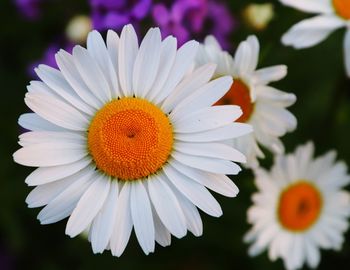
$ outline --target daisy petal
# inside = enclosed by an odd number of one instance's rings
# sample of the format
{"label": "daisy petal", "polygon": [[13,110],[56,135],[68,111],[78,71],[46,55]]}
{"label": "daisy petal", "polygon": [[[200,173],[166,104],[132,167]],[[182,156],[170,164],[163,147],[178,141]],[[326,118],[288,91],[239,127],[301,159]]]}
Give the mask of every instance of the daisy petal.
{"label": "daisy petal", "polygon": [[293,7],[297,9],[305,12],[316,13],[331,13],[334,11],[332,6],[328,0],[305,1],[285,0],[280,0],[280,2],[287,6]]}
{"label": "daisy petal", "polygon": [[84,101],[96,110],[100,108],[103,104],[101,100],[96,99],[94,95],[88,87],[81,76],[74,62],[73,56],[61,49],[56,55],[56,61],[59,68],[62,74],[67,81],[72,87],[78,96]]}
{"label": "daisy petal", "polygon": [[90,54],[87,50],[80,46],[73,47],[73,56],[76,67],[85,83],[89,88],[94,95],[104,104],[108,102],[112,99],[112,95],[110,87],[106,78],[103,72],[98,64]]}
{"label": "daisy petal", "polygon": [[205,172],[201,170],[195,170],[186,166],[181,163],[175,160],[170,164],[176,169],[181,172],[185,175],[197,182],[218,193],[228,197],[234,197],[238,194],[239,190],[237,186],[228,177],[224,175],[211,173],[209,172]]}
{"label": "daisy petal", "polygon": [[150,179],[148,182],[148,187],[150,198],[157,213],[160,219],[165,226],[170,232],[172,234],[178,238],[181,238],[186,235],[186,221],[176,197],[172,191],[163,179],[165,176],[159,175],[161,176],[154,175],[154,179]]}
{"label": "daisy petal", "polygon": [[111,97],[115,98],[120,96],[119,92],[119,88],[116,70],[114,67],[109,55],[107,48],[103,39],[100,33],[95,30],[88,35],[87,42],[87,49],[89,53],[97,63],[102,72],[105,76],[107,82],[108,82],[110,94],[109,92],[107,97]]}
{"label": "daisy petal", "polygon": [[119,42],[120,40],[118,34],[112,30],[108,30],[107,35],[107,42],[106,40],[108,52],[112,63],[115,71],[118,71],[118,56]]}
{"label": "daisy petal", "polygon": [[133,90],[136,97],[140,97],[145,98],[150,89],[153,84],[156,77],[159,66],[160,60],[161,40],[161,36],[159,28],[153,28],[148,31],[143,40],[141,44],[137,55],[135,61],[133,73]]}
{"label": "daisy petal", "polygon": [[286,33],[282,37],[282,43],[285,45],[293,46],[294,48],[299,49],[311,47],[321,42],[327,38],[332,32],[346,24],[343,20],[332,14],[330,15],[321,15],[308,19],[306,19],[296,24]]}
{"label": "daisy petal", "polygon": [[92,183],[94,179],[92,178],[93,174],[93,169],[90,167],[80,172],[75,175],[74,180],[70,177],[71,181],[75,181],[70,185],[53,199],[53,200],[48,203],[48,205],[41,210],[38,216],[38,218],[42,224],[47,224],[54,223],[63,219],[69,216],[72,212],[76,206],[81,197],[89,187]]}
{"label": "daisy petal", "polygon": [[152,213],[154,221],[155,231],[155,239],[157,243],[164,247],[169,246],[171,243],[171,235],[167,228],[164,226],[154,208],[152,206]]}
{"label": "daisy petal", "polygon": [[27,132],[20,135],[19,138],[19,144],[22,146],[29,146],[34,144],[45,143],[53,143],[57,141],[69,143],[73,143],[79,145],[86,145],[86,139],[84,135],[79,133],[68,132],[64,132],[42,131],[30,131],[32,132]]}
{"label": "daisy petal", "polygon": [[116,210],[115,224],[114,229],[111,236],[110,245],[111,251],[114,256],[119,256],[123,253],[128,242],[130,237],[133,225],[132,220],[130,206],[130,196],[131,184],[125,183],[122,188],[119,194]]}
{"label": "daisy petal", "polygon": [[102,253],[104,249],[106,249],[108,243],[112,234],[115,224],[116,210],[118,202],[118,192],[119,194],[118,182],[114,180],[108,180],[111,181],[111,186],[106,200],[101,210],[97,215],[94,220],[91,226],[91,237],[90,242],[91,240],[92,248],[94,253]]}
{"label": "daisy petal", "polygon": [[[220,127],[224,126],[233,122],[241,116],[242,112],[239,106],[229,105],[225,105],[221,106],[214,106],[201,109],[195,112],[189,114],[177,120],[172,120],[176,133],[188,133],[197,132],[214,129]],[[172,118],[172,116],[169,117]]]}
{"label": "daisy petal", "polygon": [[16,151],[13,155],[14,161],[22,165],[38,167],[55,166],[67,164],[77,161],[83,158],[88,154],[85,148],[85,146],[77,144],[72,143],[58,142],[53,142],[49,143],[43,143],[27,146]]}
{"label": "daisy petal", "polygon": [[169,36],[161,43],[160,56],[160,60],[158,72],[153,85],[147,95],[148,100],[154,100],[157,95],[158,95],[165,83],[173,66],[174,62],[176,58],[177,43],[176,38],[172,37],[173,36]]}
{"label": "daisy petal", "polygon": [[134,226],[136,236],[140,245],[142,249],[146,255],[154,251],[155,241],[154,223],[153,222],[151,206],[147,192],[141,181],[133,182],[131,186],[130,198],[130,202],[131,214]]}
{"label": "daisy petal", "polygon": [[67,82],[64,78],[60,71],[48,66],[44,65],[39,65],[39,67],[35,70],[38,76],[50,89],[49,91],[53,91],[73,106],[78,109],[92,116],[95,111],[81,99]]}
{"label": "daisy petal", "polygon": [[268,84],[268,83],[280,80],[286,76],[287,74],[287,66],[283,65],[277,65],[279,66],[274,66],[260,69],[255,72],[253,76],[253,81],[257,84]]}
{"label": "daisy petal", "polygon": [[222,215],[222,211],[220,206],[218,203],[205,187],[192,180],[169,165],[164,167],[164,171],[167,176],[172,184],[189,200],[195,205],[203,211],[209,215],[213,216],[218,217]]}
{"label": "daisy petal", "polygon": [[175,120],[191,112],[194,112],[198,110],[212,105],[216,102],[229,90],[232,83],[232,77],[226,76],[212,81],[206,84],[187,97],[178,104],[170,114],[171,119]]}
{"label": "daisy petal", "polygon": [[218,159],[194,156],[189,155],[174,151],[173,151],[171,155],[174,159],[180,162],[185,165],[198,169],[215,173],[221,174],[225,174],[234,175],[238,174],[241,170],[239,166],[231,161]]}
{"label": "daisy petal", "polygon": [[40,185],[49,183],[72,175],[86,167],[91,163],[91,157],[86,157],[82,159],[65,165],[54,166],[52,167],[40,167],[35,170],[26,178],[25,182],[30,186]]}
{"label": "daisy petal", "polygon": [[18,121],[19,125],[28,130],[35,131],[62,131],[67,130],[50,122],[44,119],[35,113],[25,113],[20,116]]}
{"label": "daisy petal", "polygon": [[193,133],[176,133],[174,137],[178,140],[188,142],[209,142],[220,141],[239,137],[247,134],[253,132],[252,126],[242,123],[232,123],[222,127],[211,130],[201,132]]}
{"label": "daisy petal", "polygon": [[87,227],[92,221],[100,210],[104,203],[109,191],[110,187],[110,181],[107,177],[103,175],[99,175],[96,173],[94,177],[94,181],[81,198],[78,203],[76,207],[72,213],[68,221],[66,229],[66,234],[70,236],[70,237],[74,237],[84,231]]}
{"label": "daisy petal", "polygon": [[164,101],[161,107],[164,112],[168,113],[173,110],[175,106],[189,94],[201,87],[211,79],[213,75],[217,65],[211,64],[207,64],[200,67],[184,78],[177,86],[174,90]]}
{"label": "daisy petal", "polygon": [[121,90],[124,96],[131,97],[133,92],[132,86],[133,72],[134,64],[138,51],[138,41],[136,33],[131,24],[124,26],[122,31],[119,43],[118,55],[119,81],[120,79]]}
{"label": "daisy petal", "polygon": [[239,162],[246,162],[245,156],[240,152],[229,146],[225,144],[219,143],[196,143],[180,142],[181,141],[174,143],[174,148],[178,151],[182,153],[194,156],[205,157],[210,157],[214,158],[223,159]]}
{"label": "daisy petal", "polygon": [[27,93],[25,98],[25,102],[29,108],[30,108],[40,116],[56,125],[60,126],[64,128],[73,130],[78,131],[86,131],[89,124],[89,120],[81,113],[73,107],[66,103],[47,95],[36,93]]}
{"label": "daisy petal", "polygon": [[164,84],[161,91],[155,96],[154,103],[159,104],[173,91],[176,86],[183,78],[193,63],[198,47],[199,43],[193,40],[184,44],[177,52],[175,61],[167,79]]}

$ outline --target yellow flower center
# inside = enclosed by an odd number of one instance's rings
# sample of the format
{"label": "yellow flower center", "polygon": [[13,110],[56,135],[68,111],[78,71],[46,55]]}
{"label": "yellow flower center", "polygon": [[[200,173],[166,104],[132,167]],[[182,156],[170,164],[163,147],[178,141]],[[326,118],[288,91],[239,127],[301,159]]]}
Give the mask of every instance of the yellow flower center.
{"label": "yellow flower center", "polygon": [[299,182],[290,186],[281,194],[279,202],[278,213],[279,220],[282,226],[289,230],[294,231],[302,231],[306,230],[315,223],[319,216],[322,208],[322,198],[320,193],[316,187],[309,183],[301,179]]}
{"label": "yellow flower center", "polygon": [[337,14],[345,19],[349,20],[350,18],[350,0],[331,0],[333,1],[333,5],[335,10]]}
{"label": "yellow flower center", "polygon": [[168,118],[158,107],[143,99],[135,98],[124,98],[119,100],[114,100],[108,103],[101,109],[97,112],[90,125],[88,135],[88,148],[98,169],[109,175],[122,180],[134,180],[146,177],[158,171],[168,159],[173,143],[173,130]]}
{"label": "yellow flower center", "polygon": [[252,103],[250,96],[250,91],[246,84],[241,81],[236,79],[231,86],[230,90],[214,105],[237,105],[241,107],[243,113],[240,117],[240,118],[235,121],[239,122],[247,122],[250,118],[254,108],[254,103]]}

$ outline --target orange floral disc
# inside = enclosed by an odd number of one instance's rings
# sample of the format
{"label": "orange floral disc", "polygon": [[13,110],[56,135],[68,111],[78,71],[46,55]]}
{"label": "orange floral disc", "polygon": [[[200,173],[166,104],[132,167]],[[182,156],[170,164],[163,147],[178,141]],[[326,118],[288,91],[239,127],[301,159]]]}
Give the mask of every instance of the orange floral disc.
{"label": "orange floral disc", "polygon": [[248,87],[240,80],[234,80],[233,85],[232,83],[230,90],[214,105],[237,105],[241,107],[243,114],[235,121],[240,122],[247,122],[250,118],[254,108],[254,103],[252,103],[250,96],[250,91]]}
{"label": "orange floral disc", "polygon": [[333,0],[333,5],[335,10],[337,14],[345,19],[350,20],[350,0]]}
{"label": "orange floral disc", "polygon": [[109,175],[117,178],[121,180],[134,180],[146,177],[158,171],[168,159],[170,153],[173,145],[173,130],[168,118],[160,109],[151,103],[143,99],[135,98],[125,98],[118,100],[114,100],[108,103],[101,109],[97,112],[90,125],[88,135],[88,148],[98,169]]}
{"label": "orange floral disc", "polygon": [[288,187],[281,195],[279,202],[278,212],[278,216],[281,224],[287,229],[293,231],[303,231],[308,229],[312,225],[313,225],[318,218],[320,214],[322,206],[322,198],[320,193],[316,187],[309,183],[305,181],[301,180],[301,181]]}

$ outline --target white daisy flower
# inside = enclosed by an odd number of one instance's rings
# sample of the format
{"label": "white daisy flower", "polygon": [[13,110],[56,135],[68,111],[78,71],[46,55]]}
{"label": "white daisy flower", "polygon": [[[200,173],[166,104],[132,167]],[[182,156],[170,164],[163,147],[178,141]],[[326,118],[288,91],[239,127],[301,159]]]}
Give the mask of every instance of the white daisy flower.
{"label": "white daisy flower", "polygon": [[341,188],[350,183],[350,177],[347,173],[347,165],[343,162],[335,162],[336,152],[332,151],[313,160],[314,146],[311,142],[297,148],[295,153],[276,157],[275,163],[270,172],[261,169],[257,169],[255,182],[258,188],[258,192],[252,196],[254,204],[248,211],[248,220],[253,226],[245,237],[245,241],[249,243],[253,242],[249,250],[250,256],[255,256],[267,249],[269,258],[273,261],[278,258],[282,258],[287,269],[299,269],[305,263],[312,268],[316,268],[320,261],[320,248],[340,250],[344,239],[343,233],[347,230],[349,225],[347,220],[350,215],[350,193]]}
{"label": "white daisy flower", "polygon": [[280,2],[288,6],[290,6],[302,11],[310,13],[318,14],[317,16],[304,20],[292,26],[290,30],[282,36],[282,44],[292,46],[296,49],[308,48],[318,44],[324,40],[333,32],[341,27],[345,27],[347,28],[343,45],[346,71],[347,74],[350,78],[350,0],[280,0]]}
{"label": "white daisy flower", "polygon": [[34,113],[23,114],[18,121],[21,126],[31,131],[20,135],[19,142],[22,147],[14,155],[15,162],[28,166],[39,167],[27,177],[26,184],[36,186],[25,200],[30,207],[44,207],[37,217],[42,224],[54,223],[69,216],[65,234],[74,237],[83,232],[88,232],[94,254],[110,248],[112,255],[119,256],[124,252],[133,227],[141,248],[147,254],[154,251],[155,241],[163,246],[170,245],[171,234],[179,238],[186,235],[187,229],[197,236],[202,235],[202,223],[197,207],[208,214],[217,217],[223,213],[218,203],[205,187],[229,197],[237,196],[238,188],[225,174],[236,175],[241,168],[232,161],[245,162],[245,157],[240,152],[224,144],[223,140],[240,136],[253,131],[250,125],[234,122],[242,113],[238,106],[211,106],[224,95],[232,83],[232,78],[224,77],[208,83],[215,69],[213,65],[202,66],[190,73],[198,45],[196,41],[190,41],[177,50],[176,38],[170,36],[162,41],[159,28],[150,29],[139,47],[136,33],[132,26],[124,26],[120,38],[113,30],[107,33],[107,46],[98,32],[94,31],[89,34],[86,49],[76,45],[71,55],[64,51],[57,53],[56,58],[59,70],[41,65],[35,70],[42,81],[33,81],[28,87],[25,102]]}
{"label": "white daisy flower", "polygon": [[283,65],[273,66],[256,70],[259,56],[259,44],[258,39],[254,36],[249,36],[246,41],[240,43],[235,54],[234,59],[226,52],[222,50],[220,46],[213,36],[208,36],[200,47],[197,57],[198,66],[207,63],[214,63],[218,65],[213,78],[216,78],[226,75],[233,77],[234,81],[229,91],[216,103],[217,105],[230,104],[239,105],[244,113],[237,121],[252,124],[254,133],[233,140],[234,145],[247,156],[248,166],[253,167],[259,166],[257,158],[263,158],[264,154],[259,148],[258,143],[276,153],[283,153],[284,147],[279,138],[287,132],[293,131],[296,127],[297,122],[295,116],[284,108],[292,105],[296,100],[295,95],[283,92],[268,85],[271,82],[277,81],[285,77],[287,73],[287,67]]}

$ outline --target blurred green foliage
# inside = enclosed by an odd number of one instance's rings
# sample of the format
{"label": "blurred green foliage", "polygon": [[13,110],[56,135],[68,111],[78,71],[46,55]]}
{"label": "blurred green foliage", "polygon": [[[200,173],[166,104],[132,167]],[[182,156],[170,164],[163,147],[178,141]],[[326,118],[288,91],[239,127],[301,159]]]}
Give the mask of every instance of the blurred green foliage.
{"label": "blurred green foliage", "polygon": [[[29,22],[20,17],[10,0],[0,0],[0,75],[1,87],[0,110],[1,119],[0,148],[0,249],[11,257],[13,269],[30,269],[45,270],[68,269],[204,269],[283,269],[281,261],[273,263],[268,260],[266,253],[254,258],[247,257],[247,246],[242,241],[242,237],[249,227],[246,221],[246,211],[251,203],[250,196],[255,190],[252,172],[246,171],[233,178],[241,190],[237,198],[231,199],[215,195],[222,206],[225,215],[218,219],[203,214],[204,232],[202,237],[196,238],[189,233],[185,238],[180,240],[173,238],[171,247],[163,248],[157,245],[155,253],[148,256],[144,256],[133,235],[125,252],[121,258],[112,257],[108,251],[101,255],[93,255],[89,242],[79,237],[71,239],[64,234],[65,221],[42,227],[36,219],[39,209],[27,209],[25,199],[31,188],[26,186],[24,179],[33,169],[14,164],[11,154],[18,148],[17,137],[20,131],[17,121],[19,115],[28,111],[23,101],[29,79],[26,69],[29,63],[39,58],[50,42],[58,33],[62,33],[69,18],[76,14],[88,14],[89,10],[86,1],[57,0],[45,7],[42,18],[36,22]],[[286,135],[283,139],[289,152],[297,145],[312,139],[315,143],[317,155],[336,148],[340,158],[349,164],[350,158],[350,80],[346,78],[343,65],[342,45],[344,30],[339,30],[324,42],[313,48],[297,51],[283,46],[280,42],[281,35],[295,23],[308,16],[307,15],[281,5],[274,0],[275,16],[266,31],[256,32],[243,23],[241,16],[243,8],[252,1],[236,0],[228,2],[232,11],[241,23],[238,29],[233,35],[232,43],[237,44],[249,34],[256,34],[259,38],[262,49],[259,67],[280,64],[288,64],[288,76],[273,86],[297,94],[298,101],[291,109],[298,119],[298,127],[296,132]],[[340,252],[323,251],[319,269],[349,269],[350,261],[350,233],[346,234],[346,242]],[[271,166],[271,155],[261,163],[266,166]],[[4,267],[0,262],[0,269]],[[254,1],[262,3],[267,1]]]}

